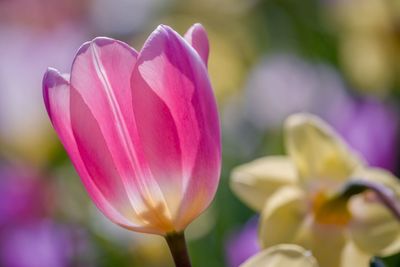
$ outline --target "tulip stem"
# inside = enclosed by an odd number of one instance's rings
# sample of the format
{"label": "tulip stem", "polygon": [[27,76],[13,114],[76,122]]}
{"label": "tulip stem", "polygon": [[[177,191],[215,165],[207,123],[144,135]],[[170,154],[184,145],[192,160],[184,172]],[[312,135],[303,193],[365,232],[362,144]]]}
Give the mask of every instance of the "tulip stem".
{"label": "tulip stem", "polygon": [[172,256],[176,267],[190,267],[192,266],[190,260],[185,239],[184,232],[180,232],[178,233],[174,232],[166,235],[165,238],[167,242]]}

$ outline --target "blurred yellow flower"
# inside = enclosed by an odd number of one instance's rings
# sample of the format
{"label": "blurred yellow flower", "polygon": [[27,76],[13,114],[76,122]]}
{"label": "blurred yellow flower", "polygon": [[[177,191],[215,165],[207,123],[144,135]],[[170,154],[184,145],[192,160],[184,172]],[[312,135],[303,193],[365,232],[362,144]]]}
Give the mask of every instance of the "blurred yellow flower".
{"label": "blurred yellow flower", "polygon": [[289,267],[319,267],[315,259],[310,252],[299,246],[291,244],[282,244],[267,249],[260,252],[252,257],[239,266],[242,267]]}
{"label": "blurred yellow flower", "polygon": [[184,33],[187,26],[199,22],[206,28],[211,45],[210,56],[208,66],[210,78],[213,85],[215,95],[219,104],[223,105],[242,90],[244,86],[250,66],[259,60],[259,55],[264,52],[268,36],[264,26],[265,20],[264,15],[254,8],[258,1],[226,0],[205,0],[201,1],[195,0],[187,0],[185,1],[174,1],[174,7],[169,10],[170,11],[158,18],[157,23],[169,25],[178,31]]}
{"label": "blurred yellow flower", "polygon": [[260,230],[259,234],[262,246],[268,248],[281,243],[290,243],[299,245],[311,251],[321,266],[328,267],[343,267],[368,266],[371,255],[385,256],[400,251],[400,224],[393,216],[377,199],[373,192],[368,191],[347,200],[335,197],[343,186],[352,179],[364,179],[382,184],[389,188],[400,198],[400,184],[394,176],[382,169],[368,168],[359,156],[347,146],[331,127],[314,115],[306,114],[295,114],[288,118],[285,125],[285,140],[288,156],[272,156],[262,158],[240,166],[233,170],[231,180],[232,191],[245,203],[257,211],[261,212]]}
{"label": "blurred yellow flower", "polygon": [[339,52],[343,66],[349,77],[356,86],[358,88],[373,94],[381,96],[387,95],[389,89],[393,88],[399,81],[400,67],[399,61],[400,57],[400,34],[398,24],[400,17],[400,2],[396,0],[366,0],[362,1],[348,0],[338,0],[333,2],[333,6],[327,4],[327,9],[333,19],[333,24],[338,29],[339,45]]}

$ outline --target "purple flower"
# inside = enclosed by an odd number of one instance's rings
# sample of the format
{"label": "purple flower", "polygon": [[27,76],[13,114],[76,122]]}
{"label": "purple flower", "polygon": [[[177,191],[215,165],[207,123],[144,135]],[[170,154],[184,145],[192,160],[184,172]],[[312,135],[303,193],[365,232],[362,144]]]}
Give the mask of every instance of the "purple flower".
{"label": "purple flower", "polygon": [[258,217],[254,217],[249,220],[241,230],[241,231],[235,233],[230,237],[226,243],[225,249],[226,259],[229,267],[237,267],[246,260],[253,255],[260,251],[260,247],[258,243],[258,234],[257,236],[258,228]]}
{"label": "purple flower", "polygon": [[316,114],[326,120],[336,128],[353,149],[363,155],[369,165],[393,170],[396,160],[395,151],[397,128],[397,114],[388,106],[374,99],[356,99],[348,94],[342,78],[331,68],[322,64],[312,64],[294,56],[282,54],[276,54],[263,58],[251,73],[245,92],[245,103],[244,114],[253,125],[262,130],[275,129],[290,114],[298,112],[308,112]]}
{"label": "purple flower", "polygon": [[40,180],[31,170],[20,168],[14,168],[10,167],[4,168],[0,168],[0,226],[8,225],[23,222],[42,217],[50,210],[49,202],[48,200],[51,194],[49,190],[49,185],[44,182],[44,180]]}
{"label": "purple flower", "polygon": [[72,255],[72,241],[67,229],[48,220],[44,220],[42,221],[37,221],[9,228],[6,232],[2,234],[0,244],[0,265],[6,267],[42,267],[46,266],[57,267],[61,267],[68,266]]}
{"label": "purple flower", "polygon": [[251,71],[244,93],[244,114],[253,125],[262,130],[279,128],[286,117],[293,113],[300,112],[311,112],[323,116],[336,106],[347,100],[348,97],[345,91],[343,82],[335,70],[328,66],[320,63],[315,64],[305,61],[298,57],[286,54],[274,54],[263,58],[257,66]]}
{"label": "purple flower", "polygon": [[81,229],[72,228],[71,226],[57,223],[50,218],[51,211],[53,210],[52,187],[48,180],[42,179],[31,169],[24,167],[4,167],[0,165],[0,266],[5,267],[58,267],[71,266],[72,259],[84,253],[87,237],[82,235]]}
{"label": "purple flower", "polygon": [[[47,120],[47,116],[42,105],[41,78],[43,72],[47,67],[47,63],[64,70],[68,70],[71,58],[82,41],[86,39],[85,30],[76,26],[67,26],[48,31],[31,31],[27,28],[14,26],[7,26],[0,24],[0,37],[8,42],[0,42],[0,51],[8,51],[1,54],[0,72],[0,146],[6,148],[9,153],[18,155],[26,161],[43,165],[49,159],[55,140],[54,135]],[[5,1],[9,2],[20,2],[18,1]]]}
{"label": "purple flower", "polygon": [[374,99],[364,99],[348,102],[340,106],[330,115],[328,120],[338,131],[354,150],[359,152],[371,166],[383,168],[394,171],[396,160],[396,140],[398,124],[397,115],[393,109]]}

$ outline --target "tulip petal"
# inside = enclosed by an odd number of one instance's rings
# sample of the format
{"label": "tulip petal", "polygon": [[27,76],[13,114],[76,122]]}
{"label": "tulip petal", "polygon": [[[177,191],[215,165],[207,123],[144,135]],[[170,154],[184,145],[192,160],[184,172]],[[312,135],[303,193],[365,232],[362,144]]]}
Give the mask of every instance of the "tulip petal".
{"label": "tulip petal", "polygon": [[172,229],[168,222],[169,213],[163,205],[164,201],[161,193],[149,170],[142,152],[141,142],[138,137],[132,105],[132,91],[130,85],[130,77],[136,62],[137,53],[126,44],[116,40],[105,38],[97,38],[85,44],[80,48],[72,66],[71,77],[71,126],[81,155],[90,175],[94,177],[104,177],[101,182],[105,188],[116,186],[121,195],[128,195],[128,201],[124,200],[125,204],[129,203],[133,209],[130,213],[144,223],[168,231]]}
{"label": "tulip petal", "polygon": [[282,244],[270,248],[260,252],[239,266],[242,267],[289,267],[319,267],[316,260],[309,251],[299,246],[291,244]]}
{"label": "tulip petal", "polygon": [[342,140],[329,126],[316,116],[309,114],[295,114],[288,118],[285,125],[285,134],[287,150],[288,154],[294,161],[299,172],[300,178],[306,183],[312,181],[324,180],[333,181],[341,181],[346,180],[361,163],[360,159],[355,153],[350,150]]}
{"label": "tulip petal", "polygon": [[295,185],[298,179],[295,167],[291,160],[287,157],[283,156],[267,156],[242,165],[233,170],[231,176],[231,187],[233,192],[245,203],[250,207],[257,211],[261,211],[264,206],[265,201],[277,190],[281,187],[287,185]]}
{"label": "tulip petal", "polygon": [[90,176],[83,162],[75,141],[72,131],[71,126],[69,102],[70,102],[70,86],[69,81],[64,78],[59,72],[53,69],[48,69],[43,80],[43,95],[46,108],[53,125],[69,155],[82,181],[90,196],[98,208],[109,218],[116,223],[126,228],[133,229],[139,227],[122,215],[123,211],[121,207],[115,206],[116,197],[122,198],[121,191],[114,187],[104,187],[108,183],[102,180],[103,176],[94,177]]}
{"label": "tulip petal", "polygon": [[181,225],[176,227],[181,228],[208,206],[215,193],[219,177],[221,152],[219,123],[216,105],[205,66],[193,48],[180,36],[170,28],[166,26],[159,26],[150,36],[139,55],[137,64],[132,76],[131,82],[133,90],[133,107],[140,138],[143,143],[144,151],[152,172],[160,185],[172,214],[177,214],[176,219]]}
{"label": "tulip petal", "polygon": [[282,243],[295,243],[297,239],[298,234],[301,230],[305,217],[305,196],[303,191],[296,187],[290,186],[285,186],[273,194],[265,204],[265,206],[261,214],[260,223],[260,229],[259,233],[262,247],[267,248]]}
{"label": "tulip petal", "polygon": [[[373,255],[387,256],[396,253],[400,251],[400,224],[388,209],[375,198],[371,192],[367,192],[362,195],[354,197],[350,203],[350,208],[352,215],[352,221],[350,229],[351,236],[354,242],[360,249]],[[355,172],[355,177],[381,183],[391,189],[400,201],[400,184],[399,180],[388,172],[382,169],[363,169]]]}
{"label": "tulip petal", "polygon": [[209,42],[206,30],[204,28],[200,23],[195,23],[192,27],[188,29],[184,36],[185,40],[195,49],[202,59],[205,65],[207,66],[208,62],[209,52]]}

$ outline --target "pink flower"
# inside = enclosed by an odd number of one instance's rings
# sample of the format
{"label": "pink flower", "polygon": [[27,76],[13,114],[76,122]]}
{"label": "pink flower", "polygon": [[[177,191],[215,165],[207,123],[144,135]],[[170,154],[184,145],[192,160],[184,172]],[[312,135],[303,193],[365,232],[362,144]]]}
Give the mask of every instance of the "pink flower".
{"label": "pink flower", "polygon": [[219,179],[221,163],[221,151],[220,128],[216,104],[206,68],[209,49],[207,34],[201,24],[194,24],[183,38],[168,26],[160,25],[150,36],[139,53],[121,41],[100,37],[82,45],[73,62],[70,76],[61,74],[53,69],[48,69],[43,80],[44,99],[50,119],[94,203],[112,221],[124,227],[135,231],[159,234],[181,231],[209,205],[215,194]]}

